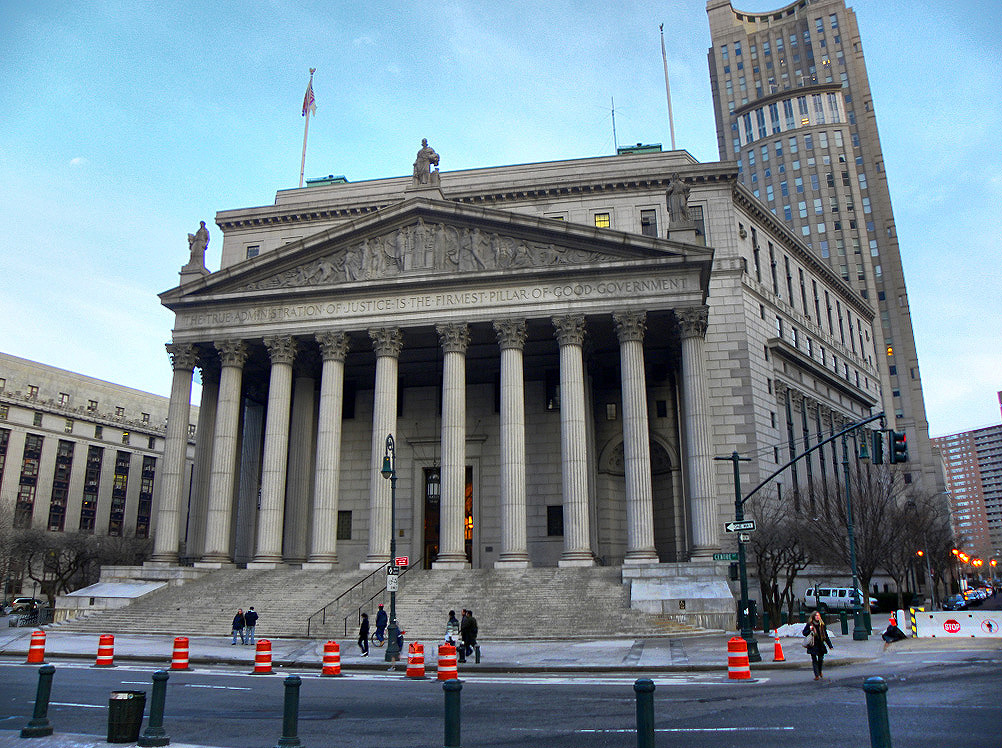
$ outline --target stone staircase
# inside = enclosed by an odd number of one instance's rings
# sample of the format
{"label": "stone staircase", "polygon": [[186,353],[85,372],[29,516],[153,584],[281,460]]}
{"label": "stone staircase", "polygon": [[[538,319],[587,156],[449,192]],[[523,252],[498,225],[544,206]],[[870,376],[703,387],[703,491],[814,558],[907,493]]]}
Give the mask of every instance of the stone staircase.
{"label": "stone staircase", "polygon": [[[571,568],[433,570],[411,569],[401,577],[397,600],[397,617],[408,639],[442,639],[449,610],[473,609],[483,640],[666,636],[694,633],[704,630],[663,616],[631,610],[619,567]],[[231,620],[237,609],[253,605],[259,614],[258,635],[265,637],[306,637],[308,617],[355,584],[359,586],[326,611],[325,623],[319,615],[310,620],[309,635],[314,638],[355,638],[359,607],[367,610],[373,623],[376,605],[382,601],[389,609],[389,596],[383,589],[384,578],[381,570],[360,586],[370,571],[320,572],[281,567],[270,571],[238,569],[217,570],[182,585],[163,588],[140,598],[128,606],[58,623],[61,630],[97,633],[143,633],[229,636]]]}

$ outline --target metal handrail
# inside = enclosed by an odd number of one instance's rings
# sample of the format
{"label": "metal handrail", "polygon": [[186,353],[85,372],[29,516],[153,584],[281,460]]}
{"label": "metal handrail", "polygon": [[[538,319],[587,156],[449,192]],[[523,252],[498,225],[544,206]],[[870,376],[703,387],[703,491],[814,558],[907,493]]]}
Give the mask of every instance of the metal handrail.
{"label": "metal handrail", "polygon": [[321,616],[320,626],[326,624],[326,611],[332,606],[336,605],[347,595],[370,580],[373,576],[385,569],[385,566],[380,566],[375,569],[369,574],[344,591],[336,598],[312,614],[307,618],[306,635],[309,639],[313,621],[318,615]]}
{"label": "metal handrail", "polygon": [[[361,614],[364,608],[371,607],[371,602],[387,591],[384,583],[384,586],[371,596],[361,605],[356,609],[355,616],[359,626],[361,622]],[[423,557],[419,557],[414,563],[409,565],[398,575],[402,577],[412,569],[421,568],[423,561]],[[344,637],[348,638],[348,620],[353,616],[349,615],[344,617]]]}

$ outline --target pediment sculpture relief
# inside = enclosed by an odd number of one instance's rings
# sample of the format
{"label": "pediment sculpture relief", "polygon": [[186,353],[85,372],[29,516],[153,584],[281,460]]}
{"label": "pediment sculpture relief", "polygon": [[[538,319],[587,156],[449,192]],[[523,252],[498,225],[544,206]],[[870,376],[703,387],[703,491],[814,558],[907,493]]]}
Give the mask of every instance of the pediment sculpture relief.
{"label": "pediment sculpture relief", "polygon": [[439,223],[427,223],[420,219],[417,223],[381,236],[367,238],[300,266],[270,277],[246,284],[240,289],[247,291],[325,285],[390,278],[402,275],[435,272],[448,273],[485,271],[558,265],[579,265],[619,260],[617,256],[586,250],[568,248],[549,243],[527,241],[520,238]]}

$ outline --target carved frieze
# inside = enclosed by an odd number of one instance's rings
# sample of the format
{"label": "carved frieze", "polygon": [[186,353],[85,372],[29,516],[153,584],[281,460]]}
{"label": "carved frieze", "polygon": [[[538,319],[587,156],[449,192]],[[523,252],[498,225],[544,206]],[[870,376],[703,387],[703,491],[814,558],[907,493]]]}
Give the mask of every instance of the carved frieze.
{"label": "carved frieze", "polygon": [[416,223],[383,235],[357,241],[298,267],[245,284],[238,290],[251,291],[326,285],[391,278],[412,273],[440,273],[473,272],[559,265],[582,265],[613,261],[622,258],[598,252],[564,247],[551,243],[535,242],[473,228],[461,228],[441,223],[427,223],[420,218]]}

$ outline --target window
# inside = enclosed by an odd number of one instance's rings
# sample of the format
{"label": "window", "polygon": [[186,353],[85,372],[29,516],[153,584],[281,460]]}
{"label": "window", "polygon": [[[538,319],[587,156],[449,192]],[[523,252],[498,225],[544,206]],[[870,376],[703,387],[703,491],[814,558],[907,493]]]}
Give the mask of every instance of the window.
{"label": "window", "polygon": [[141,416],[141,421],[144,425],[148,425],[150,422],[150,414],[148,413],[142,413]]}
{"label": "window", "polygon": [[250,245],[246,247],[246,258],[249,259],[258,256],[260,252],[260,245]]}
{"label": "window", "polygon": [[42,427],[43,414],[40,412],[35,412],[33,416],[33,425],[36,427]]}
{"label": "window", "polygon": [[65,419],[64,428],[64,433],[72,433],[74,423],[73,419]]}
{"label": "window", "polygon": [[126,431],[123,431],[121,442],[122,444],[126,445],[130,444],[130,432]]}
{"label": "window", "polygon": [[352,510],[338,510],[336,540],[351,540],[352,520]]}
{"label": "window", "polygon": [[113,479],[111,502],[108,530],[108,536],[121,536],[123,532],[129,473],[131,457],[131,453],[123,451],[117,451]]}
{"label": "window", "polygon": [[103,425],[95,425],[95,439],[103,439]]}
{"label": "window", "polygon": [[657,212],[653,209],[645,209],[641,211],[641,231],[642,235],[654,237],[658,237],[657,220]]}
{"label": "window", "polygon": [[9,406],[5,404],[0,406],[0,420],[4,421],[8,420],[9,416]]}
{"label": "window", "polygon": [[547,505],[547,536],[552,537],[563,536],[564,532],[563,523],[563,506],[559,505]]}
{"label": "window", "polygon": [[58,401],[61,406],[66,406],[69,402],[69,393],[59,393]]}
{"label": "window", "polygon": [[5,390],[6,384],[6,380],[7,379],[0,377],[0,391],[1,391]]}
{"label": "window", "polygon": [[38,386],[34,385],[28,385],[28,399],[37,399],[39,390]]}
{"label": "window", "polygon": [[594,226],[600,228],[611,228],[611,218],[610,213],[606,212],[594,214]]}
{"label": "window", "polygon": [[148,436],[148,449],[152,450],[156,450],[156,437],[152,436]]}
{"label": "window", "polygon": [[148,538],[150,529],[156,467],[156,456],[143,456],[143,462],[137,512],[136,529],[135,534],[137,538]]}
{"label": "window", "polygon": [[88,408],[87,406],[88,411],[93,412],[97,411],[98,407],[98,400],[88,400]]}
{"label": "window", "polygon": [[123,418],[125,415],[125,408],[121,406],[117,406],[115,409],[115,418]]}

